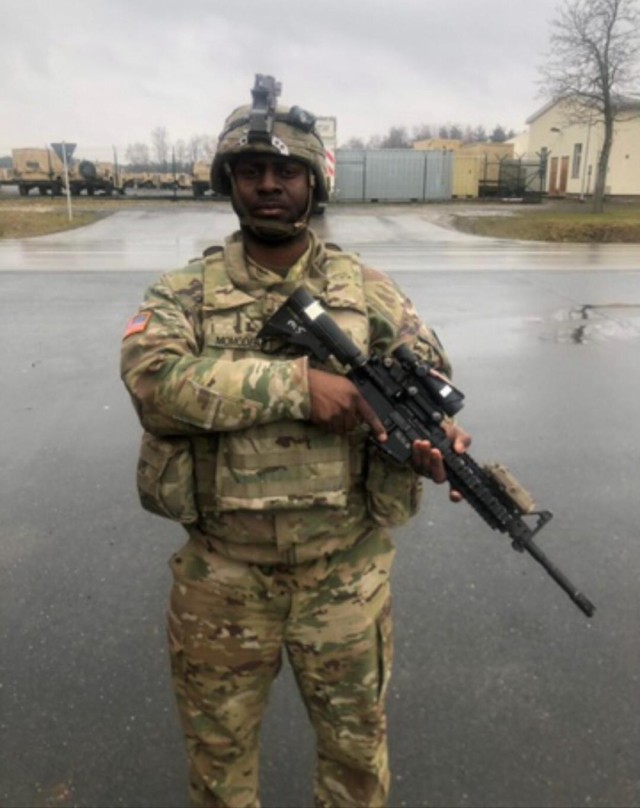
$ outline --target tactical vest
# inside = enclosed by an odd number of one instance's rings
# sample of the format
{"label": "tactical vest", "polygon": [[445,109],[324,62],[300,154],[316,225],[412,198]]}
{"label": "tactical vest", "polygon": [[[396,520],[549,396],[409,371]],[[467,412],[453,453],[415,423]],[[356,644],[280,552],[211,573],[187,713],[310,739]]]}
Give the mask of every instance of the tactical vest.
{"label": "tactical vest", "polygon": [[[280,420],[269,424],[189,438],[161,439],[147,437],[146,456],[161,450],[155,464],[164,464],[164,494],[156,482],[151,492],[148,480],[139,481],[142,503],[146,508],[184,523],[190,531],[205,536],[229,555],[251,561],[297,560],[313,558],[351,544],[376,523],[391,525],[403,523],[417,508],[420,486],[411,470],[391,467],[365,447],[367,434],[364,428],[345,435],[334,435],[310,423],[293,420]],[[301,281],[366,355],[369,347],[369,326],[361,266],[355,257],[333,249],[320,250],[300,278],[289,278],[269,288],[249,281],[241,243],[228,243],[201,262],[203,289],[201,355],[215,359],[264,358],[262,347],[256,336],[262,326]],[[345,371],[336,363],[323,369],[339,372]],[[167,447],[176,446],[173,456]]]}
{"label": "tactical vest", "polygon": [[[345,509],[350,482],[350,445],[344,436],[335,435],[309,423],[295,420],[281,420],[241,430],[217,433],[214,449],[209,439],[195,441],[198,510],[203,517],[216,516],[221,512],[241,510],[264,511],[303,509],[318,506]],[[202,355],[214,359],[265,357],[256,335],[264,323],[286,299],[292,289],[279,287],[251,289],[250,294],[235,285],[229,275],[229,260],[235,263],[241,260],[240,246],[233,244],[205,260],[202,316],[203,342]],[[322,264],[323,274],[304,281],[363,352],[368,352],[369,327],[360,266],[350,256],[333,251]],[[210,455],[215,450],[215,467]]]}

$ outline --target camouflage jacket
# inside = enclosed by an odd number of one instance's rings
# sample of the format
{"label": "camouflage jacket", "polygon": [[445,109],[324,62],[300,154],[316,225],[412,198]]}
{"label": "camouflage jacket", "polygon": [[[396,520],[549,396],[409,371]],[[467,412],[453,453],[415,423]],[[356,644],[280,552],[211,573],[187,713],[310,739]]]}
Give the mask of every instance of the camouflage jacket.
{"label": "camouflage jacket", "polygon": [[[325,435],[308,421],[310,410],[306,356],[264,354],[254,336],[277,307],[302,283],[330,309],[347,311],[343,326],[365,350],[387,354],[403,341],[448,375],[451,370],[436,335],[422,324],[410,302],[387,275],[361,265],[356,257],[323,245],[312,232],[310,248],[284,277],[246,261],[240,233],[228,238],[223,249],[164,276],[147,291],[144,302],[127,326],[122,349],[122,375],[145,431],[138,476],[142,503],[151,510],[184,523],[191,534],[206,540],[230,556],[261,562],[302,561],[354,544],[377,524],[398,525],[415,512],[420,486],[412,470],[392,467],[366,446],[364,433],[341,438]],[[299,470],[291,459],[255,470],[251,453],[272,458],[274,448],[296,442],[315,463]],[[249,492],[277,465],[280,469],[273,484],[277,491],[261,485],[259,494],[221,499],[220,488]],[[330,480],[340,478],[338,456],[346,451],[349,480],[342,493]],[[358,321],[347,312],[361,309],[365,332],[357,336]],[[227,457],[240,457],[242,464],[228,468]]]}

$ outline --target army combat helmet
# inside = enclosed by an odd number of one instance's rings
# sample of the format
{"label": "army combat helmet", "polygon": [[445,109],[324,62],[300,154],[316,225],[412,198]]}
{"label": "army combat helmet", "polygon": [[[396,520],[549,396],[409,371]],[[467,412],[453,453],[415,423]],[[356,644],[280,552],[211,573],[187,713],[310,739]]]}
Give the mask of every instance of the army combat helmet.
{"label": "army combat helmet", "polygon": [[[289,237],[305,227],[314,204],[326,202],[328,198],[324,144],[315,127],[315,116],[298,106],[288,107],[278,106],[276,101],[282,87],[273,77],[257,74],[252,92],[253,104],[239,107],[226,119],[223,130],[218,139],[217,148],[211,167],[211,186],[214,192],[226,196],[231,196],[241,224],[255,230],[263,237],[276,239]],[[292,158],[305,164],[309,172],[311,190],[305,215],[300,221],[291,225],[275,222],[256,222],[238,207],[232,193],[234,180],[231,169],[234,159],[241,155],[251,153],[274,155]]]}

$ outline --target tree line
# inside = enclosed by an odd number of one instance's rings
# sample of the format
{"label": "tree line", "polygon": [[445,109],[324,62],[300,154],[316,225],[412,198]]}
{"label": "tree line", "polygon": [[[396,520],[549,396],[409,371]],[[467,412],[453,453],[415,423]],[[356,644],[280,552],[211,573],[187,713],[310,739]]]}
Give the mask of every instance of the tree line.
{"label": "tree line", "polygon": [[195,163],[200,161],[210,163],[215,153],[216,147],[216,137],[204,134],[190,136],[188,140],[179,139],[172,143],[167,129],[163,126],[159,126],[152,130],[150,138],[150,144],[142,142],[135,142],[128,145],[125,151],[126,169],[133,171],[171,171],[177,173],[191,171]]}
{"label": "tree line", "polygon": [[[186,140],[179,140],[172,142],[166,127],[160,126],[152,130],[149,143],[135,142],[128,145],[125,151],[126,168],[135,171],[164,171],[187,172],[192,170],[194,163],[199,161],[210,163],[216,151],[216,137],[207,134],[195,135]],[[422,125],[413,127],[411,136],[405,126],[391,126],[386,135],[375,135],[366,140],[354,136],[340,146],[347,149],[377,149],[412,148],[414,142],[427,139],[452,139],[467,142],[504,142],[516,134],[498,124],[489,135],[483,126],[437,125]]]}
{"label": "tree line", "polygon": [[[638,87],[640,82],[640,0],[561,0],[549,35],[550,51],[540,70],[540,95],[548,101],[563,99],[572,103],[568,123],[603,124],[604,137],[597,164],[593,206],[595,213],[603,210],[608,164],[614,137],[615,123],[637,116]],[[167,129],[159,125],[151,133],[151,143],[136,142],[128,145],[125,151],[126,167],[131,170],[189,172],[197,161],[210,162],[215,154],[216,138],[205,133],[171,143]],[[488,136],[483,126],[442,126],[422,125],[414,128],[410,136],[405,126],[391,126],[386,135],[374,135],[366,141],[358,137],[352,137],[340,146],[353,149],[396,148],[410,148],[415,141],[427,139],[453,139],[468,142],[502,142],[514,136],[514,132],[498,124]],[[0,155],[0,167],[11,168],[11,157]]]}
{"label": "tree line", "polygon": [[444,139],[459,140],[466,143],[485,142],[503,142],[515,136],[515,131],[497,124],[489,134],[481,124],[474,127],[468,125],[462,126],[457,124],[447,125],[435,125],[423,124],[413,127],[411,136],[405,126],[391,126],[386,135],[374,135],[367,140],[357,137],[353,137],[343,144],[342,148],[355,149],[374,149],[411,148],[416,141],[436,139]]}
{"label": "tree line", "polygon": [[[596,167],[596,180],[593,198],[593,210],[598,213],[603,211],[608,166],[616,123],[637,116],[638,87],[640,83],[640,0],[560,0],[549,36],[550,49],[540,70],[540,95],[548,101],[565,100],[570,108],[568,123],[602,123],[604,135]],[[489,136],[481,126],[472,127],[448,126],[434,127],[425,125],[415,128],[410,136],[405,126],[392,126],[385,136],[373,136],[367,142],[355,136],[342,145],[347,148],[410,148],[415,141],[426,139],[453,139],[471,142],[485,141],[502,142],[515,134],[498,124]],[[215,150],[215,140],[208,136],[196,136],[187,143],[179,141],[170,148],[173,168],[201,159],[210,160]],[[152,132],[153,155],[160,165],[167,166],[170,147],[166,129],[159,127]],[[132,144],[127,150],[127,159],[134,165],[152,156],[145,144]]]}

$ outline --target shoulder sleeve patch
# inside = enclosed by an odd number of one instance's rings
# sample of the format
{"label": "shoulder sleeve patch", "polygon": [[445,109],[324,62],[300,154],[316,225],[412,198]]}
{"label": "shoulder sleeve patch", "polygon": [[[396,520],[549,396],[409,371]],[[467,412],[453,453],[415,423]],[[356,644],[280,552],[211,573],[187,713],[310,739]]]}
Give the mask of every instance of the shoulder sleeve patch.
{"label": "shoulder sleeve patch", "polygon": [[137,314],[130,318],[126,326],[123,339],[132,335],[145,331],[152,316],[152,312],[146,312]]}

